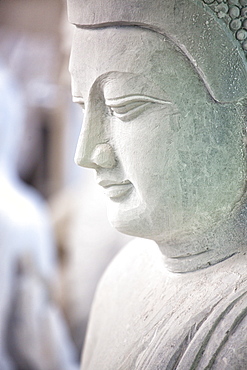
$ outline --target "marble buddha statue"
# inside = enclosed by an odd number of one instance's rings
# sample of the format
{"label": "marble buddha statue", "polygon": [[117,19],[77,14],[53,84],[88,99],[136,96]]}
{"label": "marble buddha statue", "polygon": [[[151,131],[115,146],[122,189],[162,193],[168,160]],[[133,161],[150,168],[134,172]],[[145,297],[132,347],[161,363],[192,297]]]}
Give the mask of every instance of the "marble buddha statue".
{"label": "marble buddha statue", "polygon": [[82,106],[85,114],[75,158],[78,165],[94,169],[96,173],[96,180],[106,194],[109,220],[118,231],[138,237],[124,248],[109,266],[100,283],[93,304],[82,363],[82,370],[177,369],[247,369],[247,220],[246,197],[247,49],[247,0],[104,0],[68,0],[69,21],[76,26],[70,64],[73,100]]}

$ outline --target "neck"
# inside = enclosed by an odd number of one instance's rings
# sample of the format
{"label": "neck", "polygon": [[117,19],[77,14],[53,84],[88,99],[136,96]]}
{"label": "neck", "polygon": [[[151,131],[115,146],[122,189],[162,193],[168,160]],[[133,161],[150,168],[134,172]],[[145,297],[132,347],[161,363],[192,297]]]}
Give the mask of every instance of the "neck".
{"label": "neck", "polygon": [[205,268],[216,264],[230,258],[236,254],[245,250],[247,238],[247,206],[246,204],[237,210],[226,220],[216,225],[211,229],[200,235],[194,236],[194,235],[184,241],[176,242],[157,243],[161,251],[165,257],[165,262],[169,271],[177,273],[191,272]]}

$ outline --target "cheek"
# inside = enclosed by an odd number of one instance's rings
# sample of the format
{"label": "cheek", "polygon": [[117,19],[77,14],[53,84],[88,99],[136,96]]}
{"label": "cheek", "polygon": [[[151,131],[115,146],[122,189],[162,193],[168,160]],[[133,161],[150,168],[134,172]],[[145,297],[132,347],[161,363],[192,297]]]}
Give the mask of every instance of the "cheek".
{"label": "cheek", "polygon": [[126,123],[122,123],[115,128],[115,144],[118,157],[128,179],[133,183],[141,203],[148,205],[149,212],[159,217],[164,221],[164,217],[170,219],[166,223],[174,224],[175,220],[172,220],[175,212],[180,223],[182,215],[181,186],[178,165],[179,158],[177,148],[178,132],[169,126],[174,123],[174,117],[170,116],[165,117],[160,113],[154,117],[146,117],[141,120],[135,120],[135,122]]}
{"label": "cheek", "polygon": [[128,122],[123,122],[119,120],[116,120],[111,123],[111,138],[118,158],[126,171],[137,172],[139,177],[144,170],[142,178],[146,176],[146,179],[152,175],[158,177],[163,172],[166,167],[166,162],[170,161],[171,150],[172,150],[171,146],[173,142],[173,132],[170,128],[170,116],[163,117],[165,116],[160,111],[147,114],[143,114],[135,120]]}
{"label": "cheek", "polygon": [[188,115],[182,122],[177,144],[178,152],[178,178],[180,179],[181,191],[181,202],[184,215],[184,222],[193,222],[195,226],[206,227],[211,222],[215,222],[221,219],[224,214],[228,214],[231,209],[243,192],[244,181],[243,180],[243,159],[241,153],[241,132],[233,125],[231,120],[227,120],[216,111],[210,110],[206,105],[200,109],[200,115],[193,113],[190,118]]}

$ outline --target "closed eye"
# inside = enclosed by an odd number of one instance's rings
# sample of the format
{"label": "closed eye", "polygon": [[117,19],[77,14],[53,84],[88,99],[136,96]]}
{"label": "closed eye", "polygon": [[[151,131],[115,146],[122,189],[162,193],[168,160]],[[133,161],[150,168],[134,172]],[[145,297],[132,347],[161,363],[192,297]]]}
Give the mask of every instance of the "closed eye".
{"label": "closed eye", "polygon": [[150,105],[156,104],[171,105],[172,102],[159,99],[144,95],[134,95],[130,96],[121,97],[114,99],[106,99],[105,102],[108,107],[113,115],[123,121],[127,121],[131,120],[135,118],[145,111]]}

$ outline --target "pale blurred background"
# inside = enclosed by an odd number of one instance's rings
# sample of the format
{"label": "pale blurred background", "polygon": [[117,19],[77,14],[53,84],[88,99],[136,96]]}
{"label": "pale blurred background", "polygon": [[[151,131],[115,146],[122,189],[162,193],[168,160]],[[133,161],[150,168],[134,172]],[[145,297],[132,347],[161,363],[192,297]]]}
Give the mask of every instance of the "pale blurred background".
{"label": "pale blurred background", "polygon": [[65,0],[0,0],[0,254],[0,370],[52,370],[77,369],[83,345],[89,312],[97,282],[109,262],[129,239],[111,228],[106,218],[104,198],[95,184],[93,171],[81,169],[74,164],[73,157],[82,120],[82,111],[71,102],[70,81],[68,69],[69,52],[74,29],[67,21]]}

